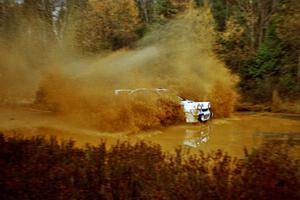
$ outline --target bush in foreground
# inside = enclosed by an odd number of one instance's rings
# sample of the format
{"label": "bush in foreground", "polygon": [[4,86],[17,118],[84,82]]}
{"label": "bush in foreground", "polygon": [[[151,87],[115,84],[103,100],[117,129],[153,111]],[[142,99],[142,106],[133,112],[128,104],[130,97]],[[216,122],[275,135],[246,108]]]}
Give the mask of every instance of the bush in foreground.
{"label": "bush in foreground", "polygon": [[76,148],[73,141],[58,142],[55,138],[46,139],[42,137],[25,138],[21,137],[6,137],[0,133],[0,199],[8,200],[13,199],[69,199],[177,199],[300,199],[300,170],[299,163],[288,156],[286,149],[268,146],[255,150],[249,154],[245,150],[245,157],[241,159],[233,158],[220,150],[207,154],[200,152],[195,155],[190,155],[181,149],[176,149],[175,154],[164,154],[159,145],[149,144],[142,141],[136,144],[131,144],[127,142],[121,142],[107,149],[104,141],[97,146],[87,146],[83,148]]}

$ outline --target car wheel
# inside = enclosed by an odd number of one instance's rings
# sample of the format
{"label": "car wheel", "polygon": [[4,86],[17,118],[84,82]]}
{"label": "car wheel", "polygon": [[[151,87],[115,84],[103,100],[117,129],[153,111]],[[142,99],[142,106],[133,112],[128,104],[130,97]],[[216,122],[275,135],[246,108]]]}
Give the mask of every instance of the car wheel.
{"label": "car wheel", "polygon": [[199,114],[198,119],[200,122],[206,122],[206,121],[203,114]]}

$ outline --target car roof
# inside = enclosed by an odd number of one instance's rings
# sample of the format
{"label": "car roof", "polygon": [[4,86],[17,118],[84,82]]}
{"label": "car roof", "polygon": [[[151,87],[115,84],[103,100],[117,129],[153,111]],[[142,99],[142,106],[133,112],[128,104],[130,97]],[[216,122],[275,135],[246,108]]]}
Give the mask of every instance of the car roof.
{"label": "car roof", "polygon": [[165,92],[170,90],[163,88],[137,88],[135,89],[117,89],[113,92],[116,94],[122,93],[123,92],[131,94],[138,92],[145,91],[145,92],[149,91],[154,92]]}

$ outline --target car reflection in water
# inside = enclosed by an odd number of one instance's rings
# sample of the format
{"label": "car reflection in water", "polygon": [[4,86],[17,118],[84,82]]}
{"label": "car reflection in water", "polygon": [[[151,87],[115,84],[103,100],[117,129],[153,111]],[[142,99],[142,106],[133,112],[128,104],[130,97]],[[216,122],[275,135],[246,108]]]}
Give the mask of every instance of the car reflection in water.
{"label": "car reflection in water", "polygon": [[201,124],[199,128],[195,129],[186,129],[186,133],[185,138],[183,142],[183,144],[194,148],[198,147],[202,144],[207,143],[209,139],[210,129],[210,128],[209,124]]}

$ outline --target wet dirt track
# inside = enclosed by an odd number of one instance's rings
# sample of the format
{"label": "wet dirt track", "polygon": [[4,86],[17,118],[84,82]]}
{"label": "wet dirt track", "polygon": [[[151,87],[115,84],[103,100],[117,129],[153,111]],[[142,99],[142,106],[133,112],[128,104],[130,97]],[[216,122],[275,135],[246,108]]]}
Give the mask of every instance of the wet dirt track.
{"label": "wet dirt track", "polygon": [[63,119],[55,117],[50,113],[28,108],[20,108],[16,109],[4,108],[0,108],[0,131],[7,135],[16,134],[22,134],[26,136],[41,135],[54,135],[60,139],[71,139],[75,140],[77,145],[81,146],[87,143],[97,145],[102,139],[106,140],[109,145],[121,140],[129,140],[133,142],[140,140],[144,140],[160,144],[164,150],[173,151],[175,147],[182,146],[193,151],[200,149],[206,152],[218,149],[223,149],[231,155],[238,156],[243,155],[243,147],[249,148],[256,147],[265,142],[270,142],[278,144],[287,144],[292,147],[294,154],[300,155],[300,115],[291,114],[257,113],[235,113],[232,117],[224,119],[216,119],[204,124],[183,124],[162,129],[138,133],[105,133],[80,127],[65,123]]}

